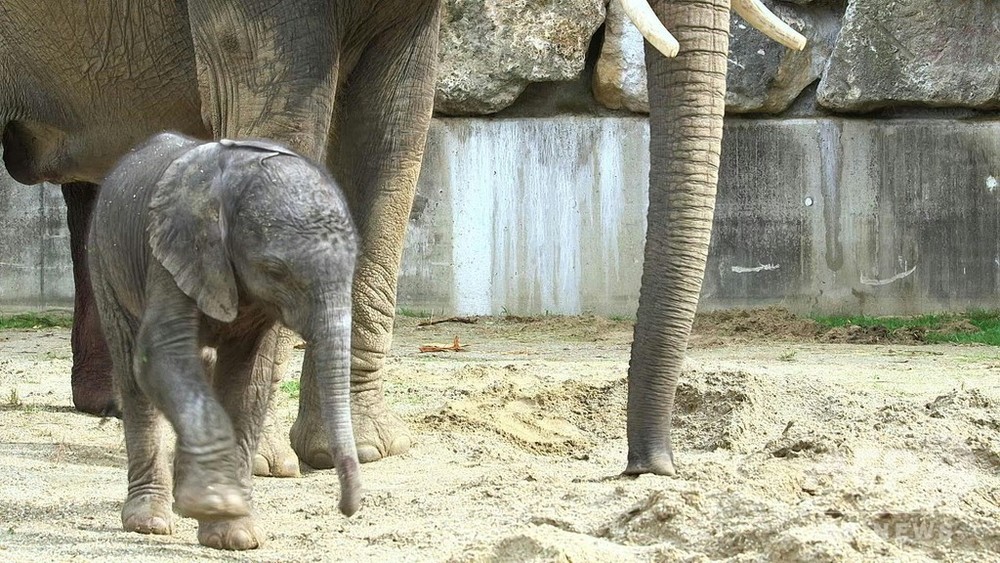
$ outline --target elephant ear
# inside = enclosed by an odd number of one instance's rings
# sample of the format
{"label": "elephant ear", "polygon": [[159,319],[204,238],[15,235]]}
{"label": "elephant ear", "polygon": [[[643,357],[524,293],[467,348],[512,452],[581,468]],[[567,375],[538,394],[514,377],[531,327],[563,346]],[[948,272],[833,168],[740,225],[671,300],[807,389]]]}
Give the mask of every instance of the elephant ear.
{"label": "elephant ear", "polygon": [[150,217],[148,232],[152,254],[159,263],[169,271],[178,287],[189,297],[195,301],[202,312],[217,320],[230,323],[236,316],[238,307],[238,294],[234,271],[227,252],[225,219],[222,209],[224,187],[220,181],[222,175],[217,157],[220,148],[217,143],[207,143],[196,147],[175,159],[166,169],[154,187],[154,193],[149,205]]}
{"label": "elephant ear", "polygon": [[267,156],[274,156],[279,154],[288,156],[301,157],[286,147],[275,143],[264,140],[252,139],[235,140],[227,139],[222,139],[217,142],[223,147],[241,149],[249,149],[269,153]]}

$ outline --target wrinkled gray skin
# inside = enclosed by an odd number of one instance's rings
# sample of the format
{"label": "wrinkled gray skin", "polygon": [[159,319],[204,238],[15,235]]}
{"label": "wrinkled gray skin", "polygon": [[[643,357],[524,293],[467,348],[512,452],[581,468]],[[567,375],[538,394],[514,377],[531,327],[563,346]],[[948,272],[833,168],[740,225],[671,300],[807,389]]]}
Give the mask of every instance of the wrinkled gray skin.
{"label": "wrinkled gray skin", "polygon": [[[366,462],[408,450],[411,433],[387,406],[382,394],[382,369],[391,341],[399,260],[433,105],[439,14],[439,0],[241,0],[88,0],[73,1],[5,0],[0,3],[0,119],[6,168],[17,181],[28,184],[46,181],[63,184],[68,210],[76,289],[72,373],[74,404],[86,413],[114,412],[107,355],[93,309],[86,264],[85,240],[97,184],[126,150],[157,132],[171,129],[199,138],[272,138],[315,162],[324,162],[346,195],[360,234],[352,331],[352,413],[359,457]],[[319,397],[313,378],[303,377],[299,415],[292,429],[291,444],[300,458],[313,467],[330,468],[333,463],[318,411]],[[288,447],[288,435],[271,428],[262,438],[257,474],[295,475],[300,465]],[[262,359],[276,386],[291,344],[272,339],[262,345]]]}
{"label": "wrinkled gray skin", "polygon": [[[106,178],[96,205],[89,247],[89,262],[96,303],[113,362],[113,381],[122,411],[128,459],[128,494],[121,514],[127,531],[160,534],[171,533],[171,471],[162,443],[162,417],[169,421],[177,436],[173,477],[173,506],[180,515],[199,519],[198,541],[207,546],[225,549],[252,549],[262,540],[250,512],[252,467],[273,386],[260,349],[272,350],[278,322],[302,335],[307,344],[303,371],[317,381],[325,427],[341,483],[340,510],[351,516],[360,503],[359,469],[350,416],[350,351],[351,291],[358,242],[344,197],[328,174],[281,146],[259,141],[204,142],[164,132],[125,156]],[[214,361],[203,362],[205,348],[214,349]]]}

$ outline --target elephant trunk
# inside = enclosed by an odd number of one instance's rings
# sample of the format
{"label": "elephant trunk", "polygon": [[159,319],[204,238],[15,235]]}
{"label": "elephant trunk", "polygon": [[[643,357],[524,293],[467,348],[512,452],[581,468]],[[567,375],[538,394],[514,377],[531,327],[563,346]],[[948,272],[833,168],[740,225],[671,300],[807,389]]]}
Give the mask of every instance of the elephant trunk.
{"label": "elephant trunk", "polygon": [[340,511],[347,516],[353,515],[360,507],[360,469],[355,442],[351,416],[350,376],[351,366],[351,308],[349,302],[345,305],[327,308],[323,314],[315,314],[310,329],[304,334],[307,344],[303,364],[303,378],[307,372],[312,375],[317,384],[320,400],[320,409],[341,488]]}
{"label": "elephant trunk", "polygon": [[726,0],[668,1],[653,1],[654,11],[676,35],[681,47],[678,57],[668,60],[646,44],[650,114],[650,151],[651,159],[646,241],[638,311],[628,376],[627,433],[628,441],[628,474],[654,473],[672,475],[674,470],[670,433],[675,393],[704,276],[712,228],[721,146],[726,82],[730,1]]}

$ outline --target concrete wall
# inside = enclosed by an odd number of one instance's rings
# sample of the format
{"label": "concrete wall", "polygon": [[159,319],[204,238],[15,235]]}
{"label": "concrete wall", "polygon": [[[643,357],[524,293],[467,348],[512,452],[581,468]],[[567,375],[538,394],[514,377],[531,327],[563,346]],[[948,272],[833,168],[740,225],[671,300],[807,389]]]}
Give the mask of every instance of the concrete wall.
{"label": "concrete wall", "polygon": [[43,185],[28,187],[17,184],[0,165],[0,313],[19,309],[72,308],[73,288],[72,265],[70,259],[68,233],[62,196],[57,186]]}
{"label": "concrete wall", "polygon": [[[727,121],[717,219],[702,308],[783,304],[800,311],[896,314],[1000,306],[1000,121],[933,119],[857,120],[834,118],[759,120],[734,118]],[[400,307],[441,313],[564,313],[633,314],[636,307],[645,223],[648,127],[642,117],[562,117],[513,119],[436,119],[432,128],[399,282]],[[6,179],[0,190],[0,311],[33,307],[71,306],[72,282],[61,200],[57,187],[21,187]]]}

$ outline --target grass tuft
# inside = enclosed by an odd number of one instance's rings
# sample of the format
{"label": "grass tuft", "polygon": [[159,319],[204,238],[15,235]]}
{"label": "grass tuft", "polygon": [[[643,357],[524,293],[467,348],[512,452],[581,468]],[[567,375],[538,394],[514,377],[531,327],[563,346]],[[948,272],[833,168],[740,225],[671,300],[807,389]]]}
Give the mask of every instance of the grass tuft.
{"label": "grass tuft", "polygon": [[927,331],[925,338],[926,342],[979,343],[1000,347],[1000,310],[976,310],[965,313],[953,313],[931,314],[909,317],[839,316],[810,316],[814,321],[828,328],[833,328],[851,325],[866,327],[883,327],[891,331],[902,329],[923,329]]}
{"label": "grass tuft", "polygon": [[405,308],[406,307],[402,307],[397,309],[397,314],[402,317],[413,318],[418,318],[423,319],[430,318],[434,315],[431,312],[422,310]]}
{"label": "grass tuft", "polygon": [[280,386],[281,391],[285,393],[292,399],[298,399],[300,392],[300,384],[299,380],[287,380],[282,382]]}
{"label": "grass tuft", "polygon": [[31,329],[52,328],[56,327],[61,328],[68,328],[72,326],[72,315],[68,313],[46,313],[42,314],[34,313],[22,313],[24,314],[6,315],[0,315],[0,330],[9,329]]}

